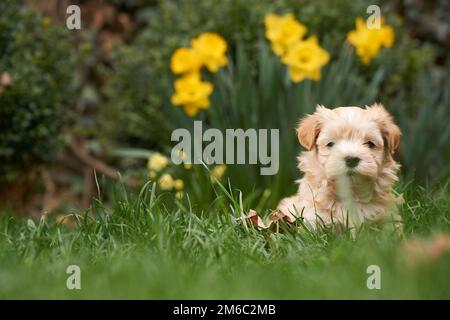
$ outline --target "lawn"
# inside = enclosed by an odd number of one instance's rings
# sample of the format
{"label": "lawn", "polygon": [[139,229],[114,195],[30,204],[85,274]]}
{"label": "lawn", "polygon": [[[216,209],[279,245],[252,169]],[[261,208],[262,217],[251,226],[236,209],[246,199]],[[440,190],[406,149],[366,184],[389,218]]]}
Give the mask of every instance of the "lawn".
{"label": "lawn", "polygon": [[[364,227],[353,240],[348,232],[337,232],[331,229],[313,232],[302,226],[296,233],[294,227],[285,225],[284,232],[259,231],[250,225],[246,226],[235,222],[241,212],[240,195],[236,190],[215,185],[217,200],[204,211],[190,206],[188,199],[181,201],[175,200],[172,194],[156,194],[153,184],[147,183],[137,195],[128,194],[119,184],[113,192],[114,198],[107,207],[103,203],[101,194],[88,211],[71,217],[75,224],[56,222],[54,218],[35,220],[16,218],[7,214],[0,214],[0,298],[75,299],[93,298],[124,299],[313,299],[353,299],[450,298],[450,255],[431,256],[414,252],[440,232],[448,232],[450,228],[450,183],[432,188],[423,188],[411,183],[401,183],[396,189],[404,195],[405,201],[401,208],[404,224],[404,236],[400,238],[382,229]],[[81,290],[68,290],[66,267],[77,264],[81,270]],[[381,273],[381,289],[369,290],[366,285],[369,265],[379,265]]]}

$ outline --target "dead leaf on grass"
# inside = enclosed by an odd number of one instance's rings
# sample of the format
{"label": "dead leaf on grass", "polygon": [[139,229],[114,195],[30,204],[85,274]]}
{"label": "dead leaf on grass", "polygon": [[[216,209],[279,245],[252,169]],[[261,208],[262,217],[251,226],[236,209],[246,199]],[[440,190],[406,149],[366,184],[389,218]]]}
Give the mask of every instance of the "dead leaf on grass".
{"label": "dead leaf on grass", "polygon": [[426,263],[433,262],[437,260],[445,254],[450,252],[450,235],[442,233],[439,233],[431,239],[427,241],[412,239],[406,240],[403,247],[403,250],[406,261],[409,265],[414,266],[422,263]]}
{"label": "dead leaf on grass", "polygon": [[286,213],[280,210],[276,210],[272,212],[272,213],[269,217],[267,222],[264,221],[254,209],[250,209],[246,216],[237,220],[244,222],[249,221],[259,230],[265,230],[271,228],[274,232],[279,232],[279,227],[281,220],[289,224],[293,224],[296,220],[295,216],[290,213]]}

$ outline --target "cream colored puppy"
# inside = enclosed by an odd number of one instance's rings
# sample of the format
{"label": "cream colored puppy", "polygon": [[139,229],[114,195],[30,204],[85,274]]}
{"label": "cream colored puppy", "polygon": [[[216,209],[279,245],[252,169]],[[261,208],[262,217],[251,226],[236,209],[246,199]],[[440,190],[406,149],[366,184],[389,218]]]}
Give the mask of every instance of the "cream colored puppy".
{"label": "cream colored puppy", "polygon": [[300,121],[297,131],[299,141],[306,150],[299,157],[299,169],[304,172],[304,177],[298,181],[299,187],[297,194],[280,202],[278,209],[287,215],[302,216],[314,227],[320,219],[326,224],[339,223],[353,227],[358,227],[364,222],[375,222],[391,218],[395,221],[400,221],[396,206],[399,200],[392,190],[392,185],[397,179],[397,173],[400,165],[393,160],[392,155],[399,145],[401,132],[390,115],[382,105],[376,104],[366,108],[354,107],[343,107],[328,109],[323,106],[318,106],[314,114],[307,116]]}

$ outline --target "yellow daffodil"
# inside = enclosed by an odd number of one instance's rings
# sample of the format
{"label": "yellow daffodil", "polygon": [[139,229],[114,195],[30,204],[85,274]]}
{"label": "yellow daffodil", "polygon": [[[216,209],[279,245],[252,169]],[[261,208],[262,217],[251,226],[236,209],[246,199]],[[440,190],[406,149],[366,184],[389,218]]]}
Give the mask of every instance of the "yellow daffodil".
{"label": "yellow daffodil", "polygon": [[220,180],[226,171],[227,167],[225,164],[221,164],[214,167],[211,172],[211,177],[213,182],[217,181],[215,180]]}
{"label": "yellow daffodil", "polygon": [[321,74],[321,68],[328,63],[330,57],[327,51],[320,47],[315,36],[313,36],[304,41],[301,41],[292,46],[287,53],[282,59],[283,62],[289,66],[289,71],[292,81],[299,82],[305,79],[320,80]]}
{"label": "yellow daffodil", "polygon": [[151,180],[152,180],[156,179],[157,175],[158,174],[154,171],[150,171],[148,174],[148,178]]}
{"label": "yellow daffodil", "polygon": [[153,153],[149,158],[147,164],[147,168],[150,170],[155,171],[159,171],[163,169],[167,166],[169,162],[168,158],[163,155],[159,153]]}
{"label": "yellow daffodil", "polygon": [[174,181],[171,175],[167,173],[161,176],[158,182],[161,189],[164,190],[172,190],[174,186]]}
{"label": "yellow daffodil", "polygon": [[44,16],[42,20],[42,24],[45,29],[47,29],[51,26],[52,22],[52,18],[47,16]]}
{"label": "yellow daffodil", "polygon": [[184,196],[184,192],[182,191],[177,191],[175,194],[176,199],[181,200]]}
{"label": "yellow daffodil", "polygon": [[182,105],[184,109],[185,113],[192,117],[198,113],[200,109],[206,109],[210,106],[209,97],[213,90],[213,85],[210,83],[201,81],[199,73],[191,73],[180,78],[175,81],[175,93],[171,96],[171,101],[173,105]]}
{"label": "yellow daffodil", "polygon": [[204,64],[210,72],[215,72],[221,67],[227,64],[226,49],[227,51],[227,44],[223,38],[219,34],[214,33],[206,32],[208,33],[203,33],[196,38],[193,39],[191,43],[193,50],[197,52],[201,57]]}
{"label": "yellow daffodil", "polygon": [[379,55],[382,47],[391,47],[394,42],[394,32],[391,26],[384,25],[384,19],[381,20],[381,28],[373,28],[369,29],[365,21],[360,16],[356,20],[356,29],[351,31],[347,35],[347,39],[351,45],[352,45],[356,48],[356,52],[364,64],[368,64],[371,60],[373,58]]}
{"label": "yellow daffodil", "polygon": [[185,163],[189,160],[188,157],[188,153],[185,151],[181,149],[177,150],[175,150],[174,155],[176,159],[177,160],[182,162]]}
{"label": "yellow daffodil", "polygon": [[184,167],[186,170],[190,170],[192,167],[192,163],[184,163]]}
{"label": "yellow daffodil", "polygon": [[182,190],[184,188],[184,184],[183,180],[179,179],[177,179],[175,180],[173,185],[176,190]]}
{"label": "yellow daffodil", "polygon": [[178,74],[194,72],[198,72],[202,65],[202,60],[200,55],[194,50],[190,48],[178,48],[173,54],[171,58],[171,69],[173,73]]}
{"label": "yellow daffodil", "polygon": [[183,150],[178,150],[177,149],[176,154],[179,158],[179,159],[183,160],[186,159],[187,155],[187,153]]}
{"label": "yellow daffodil", "polygon": [[272,49],[279,57],[286,53],[289,48],[297,42],[301,40],[306,33],[307,32],[307,28],[295,19],[295,18],[292,14],[288,14],[281,16],[274,14],[269,14],[265,16],[266,38],[270,40]]}

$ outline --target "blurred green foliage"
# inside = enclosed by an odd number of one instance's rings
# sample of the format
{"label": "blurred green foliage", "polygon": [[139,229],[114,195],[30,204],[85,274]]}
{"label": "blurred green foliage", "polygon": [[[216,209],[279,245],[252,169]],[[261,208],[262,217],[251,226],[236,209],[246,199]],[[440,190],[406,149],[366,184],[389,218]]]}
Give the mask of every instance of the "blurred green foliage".
{"label": "blurred green foliage", "polygon": [[13,82],[0,93],[0,179],[12,180],[22,168],[29,168],[36,164],[51,161],[57,153],[60,145],[60,132],[70,105],[66,103],[70,86],[73,69],[71,62],[71,51],[66,33],[61,29],[57,29],[51,26],[50,18],[43,18],[22,9],[18,1],[8,0],[0,2],[0,73],[8,73]]}
{"label": "blurred green foliage", "polygon": [[419,76],[411,88],[402,88],[392,100],[391,110],[402,129],[403,136],[400,148],[400,153],[404,176],[409,179],[415,178],[419,181],[428,185],[444,181],[450,174],[450,56],[444,69],[431,69]]}

